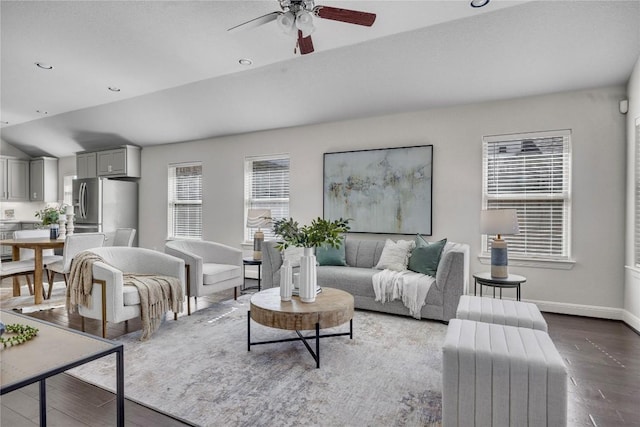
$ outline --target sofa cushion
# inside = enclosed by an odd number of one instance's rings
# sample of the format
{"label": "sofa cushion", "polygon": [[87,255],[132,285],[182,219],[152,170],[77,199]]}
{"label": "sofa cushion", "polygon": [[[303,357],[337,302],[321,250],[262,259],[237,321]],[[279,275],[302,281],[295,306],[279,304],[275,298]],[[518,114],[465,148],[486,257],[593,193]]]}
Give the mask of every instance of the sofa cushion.
{"label": "sofa cushion", "polygon": [[326,265],[341,266],[346,266],[346,262],[345,245],[343,241],[339,248],[335,248],[328,245],[321,246],[316,248],[316,252],[315,256],[320,266]]}
{"label": "sofa cushion", "polygon": [[384,247],[384,241],[380,240],[363,240],[347,239],[345,243],[345,252],[347,265],[352,267],[373,268],[377,263]]}
{"label": "sofa cushion", "polygon": [[134,306],[140,304],[140,296],[138,290],[135,286],[131,285],[124,285],[123,288],[123,302],[124,306]]}
{"label": "sofa cushion", "polygon": [[415,241],[399,240],[397,242],[387,239],[379,260],[375,268],[380,269],[387,269],[397,271],[403,271],[407,269],[411,250],[415,247]]}
{"label": "sofa cushion", "polygon": [[410,270],[435,277],[443,249],[447,242],[446,238],[437,242],[429,243],[419,234],[415,238],[416,247],[413,250],[409,259],[408,268]]}
{"label": "sofa cushion", "polygon": [[241,277],[242,273],[241,267],[234,265],[225,264],[203,263],[203,285],[214,284],[237,277]]}
{"label": "sofa cushion", "polygon": [[370,268],[347,267],[341,266],[319,266],[317,269],[317,284],[321,287],[332,287],[344,290],[355,296],[363,296],[375,298],[372,279],[373,275],[380,271]]}

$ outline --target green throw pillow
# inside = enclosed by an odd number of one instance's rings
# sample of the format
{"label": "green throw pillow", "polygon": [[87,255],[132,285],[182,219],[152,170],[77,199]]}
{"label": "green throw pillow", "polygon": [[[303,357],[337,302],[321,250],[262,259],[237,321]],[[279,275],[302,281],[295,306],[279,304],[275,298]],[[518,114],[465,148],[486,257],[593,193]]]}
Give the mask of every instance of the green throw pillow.
{"label": "green throw pillow", "polygon": [[345,244],[343,240],[339,248],[334,248],[328,245],[321,246],[316,248],[316,259],[320,266],[326,265],[339,266],[346,266]]}
{"label": "green throw pillow", "polygon": [[446,238],[437,242],[429,243],[419,234],[415,237],[416,246],[414,250],[413,250],[409,259],[408,269],[420,273],[435,277],[442,252],[447,242]]}

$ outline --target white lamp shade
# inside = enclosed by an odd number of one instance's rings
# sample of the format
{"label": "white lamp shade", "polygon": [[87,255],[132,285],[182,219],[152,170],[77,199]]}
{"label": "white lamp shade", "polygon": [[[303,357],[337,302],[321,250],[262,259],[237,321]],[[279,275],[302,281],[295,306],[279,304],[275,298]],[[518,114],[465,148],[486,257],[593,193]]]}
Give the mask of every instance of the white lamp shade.
{"label": "white lamp shade", "polygon": [[519,233],[519,227],[516,209],[490,209],[481,211],[481,233],[491,235],[499,235],[503,234],[508,235]]}
{"label": "white lamp shade", "polygon": [[249,209],[247,215],[247,227],[258,228],[271,226],[271,213],[270,209]]}
{"label": "white lamp shade", "polygon": [[277,22],[279,26],[283,32],[290,35],[294,33],[294,26],[296,19],[293,13],[289,11],[290,12],[281,13],[277,18]]}
{"label": "white lamp shade", "polygon": [[297,15],[295,20],[295,24],[298,29],[302,32],[302,37],[308,37],[315,29],[312,17],[310,13],[302,9]]}

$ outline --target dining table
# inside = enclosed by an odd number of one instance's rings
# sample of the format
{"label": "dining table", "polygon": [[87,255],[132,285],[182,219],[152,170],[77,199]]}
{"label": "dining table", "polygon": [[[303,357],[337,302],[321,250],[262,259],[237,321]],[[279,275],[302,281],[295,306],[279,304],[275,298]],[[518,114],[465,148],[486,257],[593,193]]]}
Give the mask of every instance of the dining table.
{"label": "dining table", "polygon": [[[41,304],[43,301],[43,273],[44,269],[43,262],[43,250],[48,249],[53,249],[64,248],[65,239],[52,239],[44,238],[30,238],[10,239],[0,240],[0,246],[12,246],[12,259],[16,261],[20,260],[20,249],[32,249],[34,253],[34,304]],[[20,296],[20,283],[18,277],[13,277],[13,296]]]}

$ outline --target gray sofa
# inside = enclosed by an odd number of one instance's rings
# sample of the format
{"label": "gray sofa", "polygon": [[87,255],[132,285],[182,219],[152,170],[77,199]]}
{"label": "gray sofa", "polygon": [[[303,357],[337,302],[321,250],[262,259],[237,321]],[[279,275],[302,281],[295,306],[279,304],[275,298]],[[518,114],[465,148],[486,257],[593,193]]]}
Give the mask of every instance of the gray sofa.
{"label": "gray sofa", "polygon": [[[409,311],[400,300],[383,303],[376,302],[372,281],[372,276],[381,270],[375,269],[385,244],[385,240],[360,240],[347,238],[345,244],[346,266],[318,266],[318,285],[341,289],[353,295],[356,308],[410,316]],[[444,249],[437,269],[436,280],[427,294],[426,303],[421,310],[421,318],[447,321],[455,317],[460,296],[466,292],[468,285],[469,245],[448,243]],[[280,282],[280,269],[282,265],[281,252],[275,248],[276,241],[265,241],[263,247],[263,271],[262,284],[263,288],[278,287]]]}

